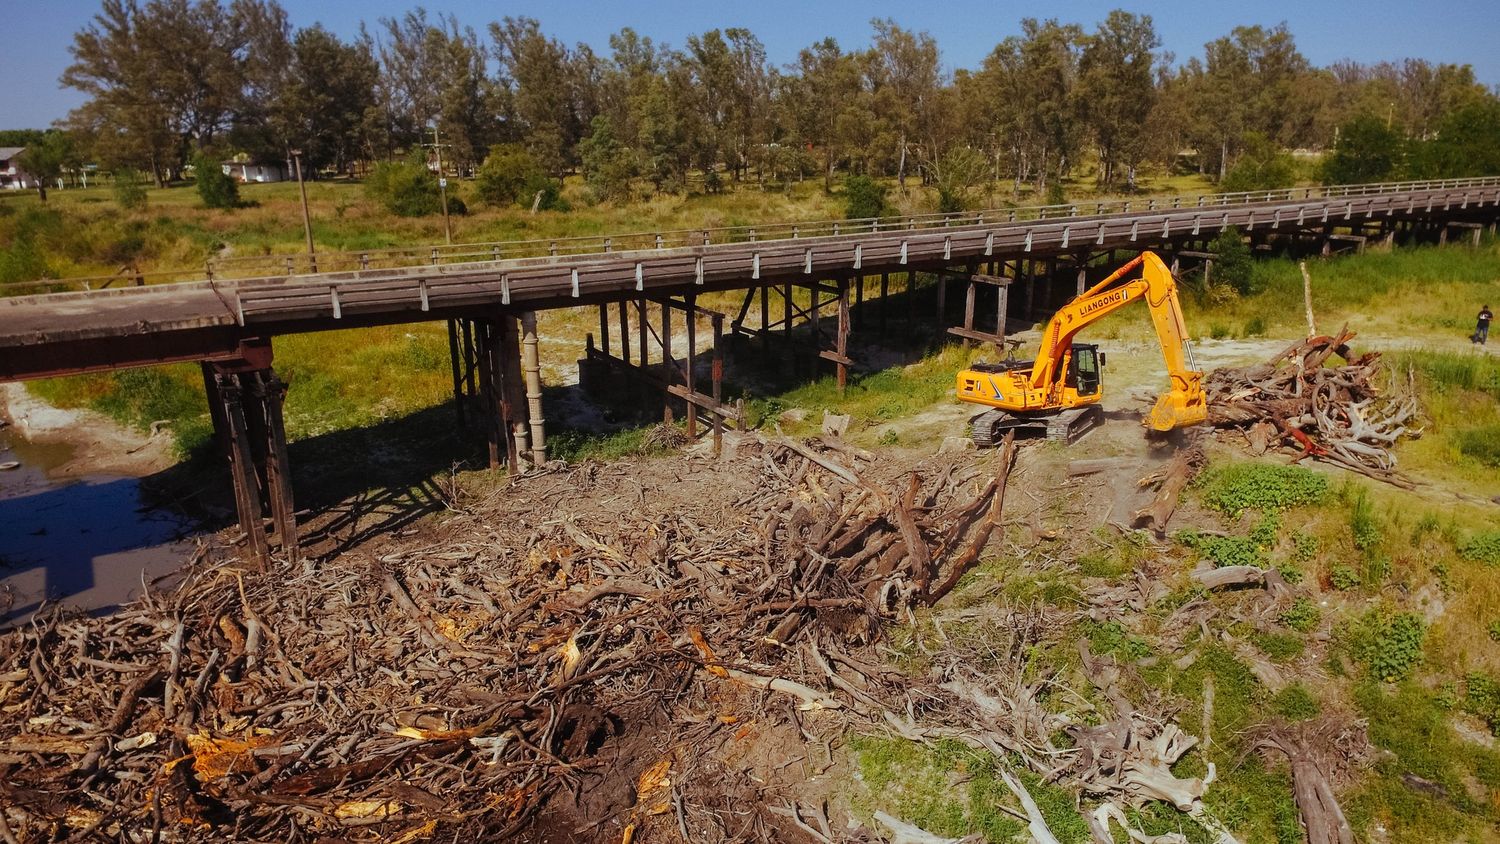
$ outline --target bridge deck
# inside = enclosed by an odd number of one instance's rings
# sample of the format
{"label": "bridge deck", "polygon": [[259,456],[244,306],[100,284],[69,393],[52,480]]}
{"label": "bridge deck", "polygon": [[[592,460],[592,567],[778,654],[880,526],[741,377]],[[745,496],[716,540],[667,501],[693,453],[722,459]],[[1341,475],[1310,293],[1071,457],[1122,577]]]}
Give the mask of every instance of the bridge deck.
{"label": "bridge deck", "polygon": [[280,334],[439,319],[487,310],[535,310],[707,290],[740,289],[853,275],[969,266],[984,261],[1151,247],[1210,237],[1223,229],[1294,231],[1358,225],[1378,218],[1451,222],[1494,219],[1500,199],[1500,179],[1477,179],[1435,187],[1393,186],[1388,190],[1242,204],[1142,210],[1125,213],[846,234],[658,249],[225,281],[206,281],[0,299],[0,381],[183,360],[232,357],[243,340]]}

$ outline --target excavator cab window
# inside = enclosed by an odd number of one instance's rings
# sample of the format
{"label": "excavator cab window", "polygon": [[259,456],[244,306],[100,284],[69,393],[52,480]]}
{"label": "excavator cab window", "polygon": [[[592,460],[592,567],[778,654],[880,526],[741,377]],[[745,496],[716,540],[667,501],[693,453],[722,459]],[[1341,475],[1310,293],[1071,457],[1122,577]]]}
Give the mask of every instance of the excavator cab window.
{"label": "excavator cab window", "polygon": [[1096,346],[1074,344],[1072,352],[1067,381],[1069,386],[1074,388],[1079,396],[1091,396],[1099,393],[1101,381],[1100,372],[1101,356]]}

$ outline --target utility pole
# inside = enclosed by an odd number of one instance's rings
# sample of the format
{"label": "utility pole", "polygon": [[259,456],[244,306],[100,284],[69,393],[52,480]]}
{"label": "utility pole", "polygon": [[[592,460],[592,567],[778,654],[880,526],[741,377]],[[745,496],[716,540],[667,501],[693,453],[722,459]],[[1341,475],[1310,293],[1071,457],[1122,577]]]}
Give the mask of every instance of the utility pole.
{"label": "utility pole", "polygon": [[301,149],[294,149],[289,151],[293,158],[296,178],[298,182],[301,201],[301,208],[305,235],[306,247],[309,258],[310,271],[315,274],[318,270],[307,197],[300,159],[302,153]]}
{"label": "utility pole", "polygon": [[443,171],[443,164],[441,149],[444,145],[439,142],[439,130],[436,124],[433,125],[434,141],[431,145],[436,153],[441,201],[445,233],[445,240],[448,245],[452,243],[451,229],[446,191],[446,185],[447,181]]}

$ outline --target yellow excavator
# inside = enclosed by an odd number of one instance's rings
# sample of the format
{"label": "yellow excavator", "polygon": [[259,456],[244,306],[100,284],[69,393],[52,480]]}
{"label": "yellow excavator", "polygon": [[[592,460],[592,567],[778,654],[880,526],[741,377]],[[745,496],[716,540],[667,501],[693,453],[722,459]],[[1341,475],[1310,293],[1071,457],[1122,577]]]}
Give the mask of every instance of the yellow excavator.
{"label": "yellow excavator", "polygon": [[[1204,422],[1207,410],[1201,372],[1195,368],[1172,273],[1155,253],[1146,251],[1060,309],[1046,326],[1035,362],[1011,359],[993,364],[978,364],[957,374],[957,396],[960,400],[993,408],[971,418],[971,436],[979,447],[990,447],[1008,431],[1042,433],[1049,439],[1071,442],[1103,421],[1101,379],[1105,358],[1096,345],[1074,343],[1074,337],[1088,325],[1137,300],[1147,303],[1162,349],[1171,383],[1144,421],[1146,427],[1159,433]],[[1121,282],[1135,268],[1141,268],[1141,276]]]}

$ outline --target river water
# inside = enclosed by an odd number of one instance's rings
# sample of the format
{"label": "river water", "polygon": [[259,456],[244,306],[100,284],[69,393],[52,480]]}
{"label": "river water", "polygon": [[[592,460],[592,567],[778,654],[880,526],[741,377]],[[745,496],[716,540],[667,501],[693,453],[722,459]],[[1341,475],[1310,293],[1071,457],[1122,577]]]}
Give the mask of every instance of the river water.
{"label": "river water", "polygon": [[13,426],[0,427],[0,464],[19,462],[20,468],[0,471],[0,629],[23,623],[46,601],[57,601],[91,611],[105,612],[142,594],[142,583],[178,570],[194,547],[185,539],[195,531],[191,522],[177,514],[148,506],[138,478],[108,474],[56,477],[51,474],[74,457],[72,445],[30,442]]}

